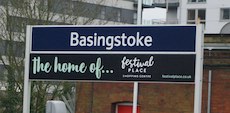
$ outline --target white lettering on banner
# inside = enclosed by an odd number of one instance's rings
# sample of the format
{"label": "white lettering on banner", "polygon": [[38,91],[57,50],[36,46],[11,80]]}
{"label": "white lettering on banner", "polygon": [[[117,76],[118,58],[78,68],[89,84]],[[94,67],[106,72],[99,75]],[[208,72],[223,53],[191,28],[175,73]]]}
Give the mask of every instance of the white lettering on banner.
{"label": "white lettering on banner", "polygon": [[127,65],[129,68],[137,67],[135,68],[149,67],[153,66],[154,62],[154,59],[152,55],[149,59],[150,60],[147,60],[143,62],[142,63],[140,59],[136,57],[132,59],[129,59],[125,56],[124,55],[122,62],[121,60],[122,66],[121,64],[122,69],[125,69]]}
{"label": "white lettering on banner", "polygon": [[123,69],[127,68],[128,73],[129,72],[136,73],[145,73],[147,72],[147,68],[151,67],[153,66],[155,62],[154,63],[154,58],[152,55],[148,60],[144,61],[140,61],[142,60],[136,57],[132,59],[130,59],[125,56],[124,56],[121,62],[121,68]]}
{"label": "white lettering on banner", "polygon": [[75,73],[81,73],[83,74],[87,72],[87,71],[94,74],[95,75],[97,79],[101,79],[102,75],[105,74],[112,74],[114,71],[111,69],[104,69],[104,65],[102,64],[102,60],[99,56],[96,61],[97,62],[92,62],[89,64],[88,65],[84,62],[78,63],[80,64],[76,64],[69,62],[59,62],[59,57],[57,56],[54,57],[54,61],[51,61],[54,63],[50,63],[50,61],[43,61],[42,62],[41,57],[37,56],[39,57],[36,57],[32,58],[32,66],[33,71],[32,71],[34,75],[39,74],[37,73],[43,72],[48,74],[49,73]]}
{"label": "white lettering on banner", "polygon": [[96,33],[95,33],[92,35],[87,36],[81,35],[77,32],[71,32],[70,39],[70,46],[84,46],[82,47],[89,46],[87,47],[96,46],[102,46],[106,47],[106,50],[110,50],[114,48],[115,47],[124,46],[122,47],[130,46],[128,47],[139,46],[144,46],[148,47],[152,46],[153,38],[150,36],[144,36],[140,35],[140,32],[137,32],[135,36],[129,35],[131,36],[128,36],[124,33],[120,34],[122,35],[110,36],[106,36],[99,35]]}

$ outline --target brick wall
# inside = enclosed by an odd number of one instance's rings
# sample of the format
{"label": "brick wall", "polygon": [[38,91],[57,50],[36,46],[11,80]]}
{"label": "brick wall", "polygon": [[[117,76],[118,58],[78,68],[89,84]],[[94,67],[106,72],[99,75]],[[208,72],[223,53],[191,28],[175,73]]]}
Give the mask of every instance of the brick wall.
{"label": "brick wall", "polygon": [[194,86],[190,84],[180,85],[182,84],[140,84],[139,87],[139,101],[141,108],[141,113],[191,113],[193,110],[193,105],[194,97],[193,99],[194,93]]}
{"label": "brick wall", "polygon": [[[140,105],[141,113],[191,113],[192,110],[193,112],[193,93],[194,89],[193,85],[189,84],[184,85],[174,84],[156,84],[143,83],[139,84],[139,91],[138,104]],[[76,103],[77,110],[76,108],[76,113],[92,113],[106,113],[112,113],[114,109],[113,108],[113,103],[122,102],[132,102],[133,96],[133,84],[129,83],[130,84],[120,83],[81,83],[81,92],[78,93],[77,104]]]}
{"label": "brick wall", "polygon": [[[139,90],[138,103],[140,106],[141,113],[193,113],[194,91],[194,85],[190,84],[170,84],[148,83],[139,83]],[[114,103],[125,102],[132,102],[133,96],[133,83],[78,83],[77,90],[76,113],[113,113],[114,109]],[[212,68],[212,88],[211,109],[211,113],[230,113],[230,68]],[[207,113],[208,77],[208,70],[210,69],[205,69],[204,72],[203,88],[202,101],[202,113]]]}
{"label": "brick wall", "polygon": [[[110,113],[115,110],[114,109],[113,103],[124,102],[131,102],[133,98],[133,84],[131,83],[100,83],[96,82],[98,83],[78,83],[77,88],[77,92],[76,109],[76,113]],[[81,88],[81,90],[78,89]]]}
{"label": "brick wall", "polygon": [[211,109],[211,113],[230,113],[230,81],[230,69],[228,68],[226,69],[213,69],[212,76],[212,87]]}

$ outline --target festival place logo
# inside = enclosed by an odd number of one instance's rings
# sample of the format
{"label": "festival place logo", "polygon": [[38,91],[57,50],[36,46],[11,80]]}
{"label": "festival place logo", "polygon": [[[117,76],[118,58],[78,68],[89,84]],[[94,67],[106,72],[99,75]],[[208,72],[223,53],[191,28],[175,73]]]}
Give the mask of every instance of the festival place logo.
{"label": "festival place logo", "polygon": [[154,57],[152,56],[150,56],[148,60],[143,60],[140,58],[136,57],[130,58],[126,58],[128,57],[124,56],[121,62],[121,66],[122,70],[126,70],[126,71],[131,74],[125,74],[124,73],[123,78],[150,78],[153,76],[148,74],[147,73],[148,69],[152,67],[153,66],[155,62],[154,61]]}

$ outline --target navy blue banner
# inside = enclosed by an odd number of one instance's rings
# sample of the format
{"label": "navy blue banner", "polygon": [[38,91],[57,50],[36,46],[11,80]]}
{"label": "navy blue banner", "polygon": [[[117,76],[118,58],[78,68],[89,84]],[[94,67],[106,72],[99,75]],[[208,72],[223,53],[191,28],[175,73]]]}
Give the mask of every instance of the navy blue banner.
{"label": "navy blue banner", "polygon": [[150,52],[157,51],[165,51],[165,52],[169,51],[176,52],[174,51],[183,52],[195,52],[196,32],[196,26],[115,26],[109,27],[111,26],[82,27],[75,27],[32,27],[32,51],[152,51]]}
{"label": "navy blue banner", "polygon": [[108,54],[104,55],[96,54],[50,54],[30,54],[30,62],[29,77],[30,79],[53,80],[82,80],[105,81],[142,81],[175,82],[194,82],[195,74],[195,55],[172,55],[158,54],[154,55],[138,54]]}

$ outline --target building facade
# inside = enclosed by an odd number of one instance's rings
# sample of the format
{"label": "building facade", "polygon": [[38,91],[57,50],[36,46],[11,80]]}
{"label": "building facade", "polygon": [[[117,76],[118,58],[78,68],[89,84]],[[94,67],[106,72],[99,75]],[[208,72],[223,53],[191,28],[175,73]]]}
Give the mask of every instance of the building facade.
{"label": "building facade", "polygon": [[230,8],[230,1],[228,0],[223,0],[219,1],[215,0],[152,0],[153,2],[153,7],[160,7],[167,8],[167,22],[165,23],[174,24],[194,24],[199,21],[199,22],[204,24],[205,26],[205,34],[228,34],[230,33],[229,28],[230,16],[229,12],[230,12],[229,6]]}

